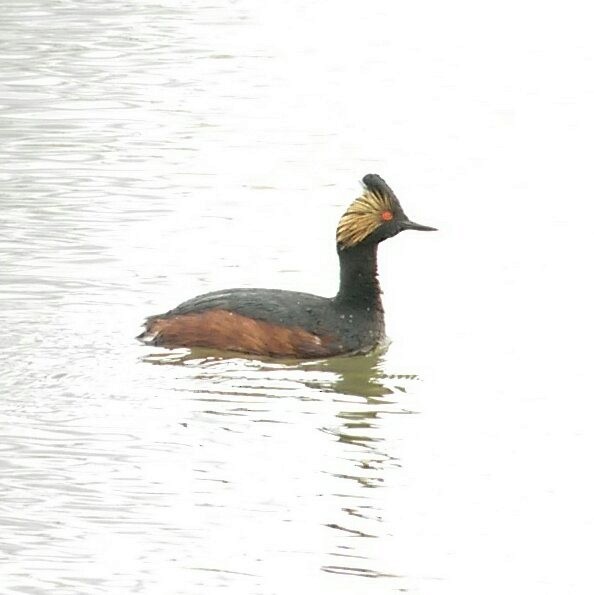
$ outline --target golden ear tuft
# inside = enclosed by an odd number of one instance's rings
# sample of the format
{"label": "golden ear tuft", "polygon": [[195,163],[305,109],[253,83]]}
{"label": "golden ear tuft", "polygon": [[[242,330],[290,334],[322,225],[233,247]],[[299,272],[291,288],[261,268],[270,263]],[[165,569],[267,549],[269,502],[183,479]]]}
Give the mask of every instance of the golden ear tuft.
{"label": "golden ear tuft", "polygon": [[395,205],[391,197],[374,189],[366,188],[362,195],[353,202],[339,220],[336,237],[337,242],[342,249],[357,245],[384,223],[392,218]]}

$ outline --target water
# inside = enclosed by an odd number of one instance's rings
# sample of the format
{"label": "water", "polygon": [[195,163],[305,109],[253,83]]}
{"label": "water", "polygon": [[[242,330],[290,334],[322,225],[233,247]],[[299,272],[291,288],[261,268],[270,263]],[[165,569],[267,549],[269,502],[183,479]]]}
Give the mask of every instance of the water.
{"label": "water", "polygon": [[[342,3],[196,2],[23,1],[4,7],[0,22],[1,344],[0,574],[3,593],[244,593],[268,595],[303,592],[463,594],[592,592],[591,399],[590,179],[593,95],[591,34],[578,2],[559,13],[527,3],[502,3],[495,13],[471,3],[348,6]],[[232,286],[268,286],[332,295],[338,278],[333,239],[337,217],[358,192],[357,180],[371,170],[390,181],[412,219],[441,229],[438,234],[404,234],[382,246],[380,266],[391,346],[384,354],[298,364],[160,350],[135,343],[142,319],[199,293]]]}

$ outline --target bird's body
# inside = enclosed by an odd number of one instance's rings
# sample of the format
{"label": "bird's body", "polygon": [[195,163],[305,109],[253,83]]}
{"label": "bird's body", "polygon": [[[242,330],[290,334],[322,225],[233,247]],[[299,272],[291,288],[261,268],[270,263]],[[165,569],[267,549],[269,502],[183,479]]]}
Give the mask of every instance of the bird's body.
{"label": "bird's body", "polygon": [[230,289],[200,295],[183,303],[166,313],[147,318],[145,332],[138,338],[150,344],[168,347],[202,347],[275,357],[316,358],[368,352],[384,340],[384,317],[377,271],[377,243],[406,228],[426,230],[431,229],[410,222],[403,213],[397,200],[385,182],[378,175],[370,174],[363,179],[367,192],[356,200],[342,217],[337,232],[337,244],[341,273],[339,290],[335,298],[326,298],[306,293],[271,289]]}

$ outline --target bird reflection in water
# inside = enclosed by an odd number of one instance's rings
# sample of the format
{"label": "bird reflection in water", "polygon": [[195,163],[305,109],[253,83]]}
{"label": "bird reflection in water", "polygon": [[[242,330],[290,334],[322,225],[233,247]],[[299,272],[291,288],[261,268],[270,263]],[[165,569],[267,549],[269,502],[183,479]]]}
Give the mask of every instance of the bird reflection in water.
{"label": "bird reflection in water", "polygon": [[313,382],[308,386],[334,394],[334,402],[345,404],[334,413],[339,423],[331,428],[322,428],[325,432],[334,435],[340,443],[354,448],[340,450],[343,454],[341,463],[348,462],[345,470],[327,470],[332,476],[346,481],[343,489],[333,495],[347,504],[334,511],[335,519],[326,526],[335,530],[334,551],[328,552],[333,562],[322,567],[325,572],[378,578],[383,577],[398,577],[392,571],[368,567],[372,561],[364,552],[370,548],[362,547],[359,538],[377,538],[383,535],[382,523],[384,500],[380,497],[376,497],[367,489],[383,487],[385,479],[385,473],[388,467],[401,467],[398,457],[382,448],[384,442],[385,418],[393,414],[411,414],[416,412],[398,403],[407,397],[407,385],[419,378],[413,374],[387,374],[384,370],[384,353],[375,353],[365,357],[351,358],[336,358],[315,363],[311,366],[321,371],[333,372],[334,379],[326,382]]}
{"label": "bird reflection in water", "polygon": [[[319,467],[310,469],[312,476],[320,473],[327,477],[321,496],[326,503],[323,524],[330,532],[325,554],[328,563],[321,566],[324,572],[380,578],[396,577],[393,568],[371,568],[378,563],[374,551],[375,544],[383,543],[390,533],[383,520],[386,503],[384,487],[401,464],[394,447],[401,426],[396,420],[415,413],[407,389],[419,379],[416,374],[389,374],[384,352],[375,352],[365,356],[332,358],[324,360],[293,362],[263,361],[234,355],[193,350],[192,352],[166,352],[149,356],[144,360],[156,364],[174,364],[188,367],[194,381],[192,390],[209,407],[202,412],[221,416],[225,427],[232,427],[232,419],[250,422],[269,422],[297,425],[302,440],[318,440],[310,432],[317,430],[331,439],[320,443]],[[298,445],[296,452],[287,453],[287,461],[299,454]],[[250,439],[255,439],[251,423]],[[288,409],[287,398],[294,400]]]}

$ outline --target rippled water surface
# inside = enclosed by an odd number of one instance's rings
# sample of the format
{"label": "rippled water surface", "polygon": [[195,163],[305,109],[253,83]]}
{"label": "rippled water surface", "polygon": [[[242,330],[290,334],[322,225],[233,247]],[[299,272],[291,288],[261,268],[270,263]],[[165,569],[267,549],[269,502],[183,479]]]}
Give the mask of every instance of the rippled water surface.
{"label": "rippled water surface", "polygon": [[[0,326],[1,368],[0,385],[0,574],[3,593],[52,594],[122,593],[275,595],[289,593],[418,594],[592,593],[592,463],[590,232],[593,47],[587,21],[577,5],[535,15],[529,3],[502,4],[493,14],[470,3],[368,4],[287,2],[22,0],[4,5],[0,19]],[[276,287],[332,295],[338,275],[333,238],[337,217],[359,191],[357,180],[375,170],[392,183],[411,219],[440,228],[439,234],[405,233],[381,247],[380,269],[391,345],[383,354],[310,362],[274,362],[145,347],[134,340],[143,318],[205,291],[237,286]]]}

